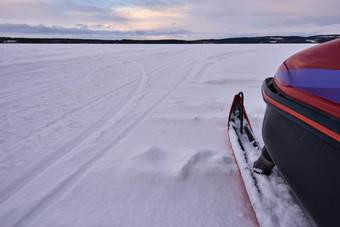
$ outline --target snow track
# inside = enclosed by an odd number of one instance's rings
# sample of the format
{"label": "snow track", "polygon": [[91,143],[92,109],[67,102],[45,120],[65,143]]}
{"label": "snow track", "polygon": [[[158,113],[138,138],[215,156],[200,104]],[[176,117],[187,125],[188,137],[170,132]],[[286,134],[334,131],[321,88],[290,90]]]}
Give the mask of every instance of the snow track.
{"label": "snow track", "polygon": [[[177,83],[165,93],[165,95],[161,97],[141,114],[133,119],[131,124],[124,130],[120,132],[119,136],[101,150],[97,152],[95,156],[88,160],[59,184],[37,204],[15,224],[13,226],[20,226],[29,224],[31,220],[35,218],[43,211],[52,204],[57,201],[57,199],[65,193],[76,184],[81,178],[83,176],[109,152],[113,149],[126,137],[132,133],[134,129],[138,127],[165,99],[175,91],[186,78],[188,76],[185,76]],[[120,111],[113,111],[118,114],[114,115],[109,111],[104,117],[91,128],[85,131],[76,138],[72,140],[72,144],[68,144],[57,152],[59,154],[64,151],[63,155],[57,159],[52,158],[53,162],[54,163],[71,150],[77,148],[72,145],[75,144],[80,144],[94,133],[101,133],[101,131],[96,129],[100,126],[104,126],[109,121],[116,123],[117,121],[115,116],[122,116],[118,113],[123,113],[124,109],[128,109],[133,101],[140,97],[146,77],[147,77],[144,69],[139,63],[131,61],[130,62],[134,63],[140,68],[142,76],[136,88],[131,96],[124,100],[124,105],[118,109]],[[191,75],[192,70],[198,65],[199,61],[197,61],[187,75]],[[113,115],[114,117],[109,119]]]}
{"label": "snow track", "polygon": [[[74,137],[65,142],[62,147],[61,147],[55,151],[49,156],[19,178],[13,184],[3,190],[6,192],[2,194],[1,197],[0,203],[2,203],[31,181],[46,169],[48,168],[60,159],[65,155],[74,149],[75,149],[78,144],[85,140],[108,121],[112,115],[117,112],[117,108],[119,109],[127,103],[121,102],[118,107],[117,106],[107,111],[105,115],[100,118],[93,124],[88,127],[82,132]],[[67,119],[67,117],[77,113],[90,105],[94,104],[104,98],[113,93],[113,92],[109,92],[109,94],[105,94],[95,98],[95,99],[66,113],[66,114],[59,118],[49,122],[47,124],[51,127],[56,124],[61,124],[62,121]],[[27,137],[14,146],[25,143],[31,137],[33,137],[40,133],[44,133],[44,131],[48,129],[46,127],[42,127],[37,129],[30,133],[28,137]],[[114,91],[115,92],[120,89],[122,89],[132,82],[124,85]]]}
{"label": "snow track", "polygon": [[[175,222],[180,225],[195,226],[210,223],[212,227],[226,224],[257,225],[245,196],[237,169],[226,144],[225,131],[226,105],[236,88],[232,81],[243,81],[256,89],[263,77],[254,80],[246,73],[237,73],[235,64],[240,56],[248,57],[265,50],[258,45],[241,46],[207,45],[64,45],[5,45],[1,51],[9,56],[0,63],[0,127],[1,131],[0,138],[0,224],[6,226],[57,226],[61,225],[76,226],[122,226],[173,226]],[[184,200],[169,204],[163,209],[147,209],[143,215],[142,210],[163,203],[161,198],[171,196],[172,192]],[[166,190],[170,182],[178,186],[171,191]],[[160,161],[153,167],[148,165],[158,157]],[[207,214],[205,204],[214,204]],[[278,47],[269,45],[269,51],[277,51]],[[181,212],[185,207],[188,216],[184,217]],[[239,205],[230,205],[238,197]],[[160,184],[153,185],[156,175]],[[158,201],[154,201],[159,193],[163,194]],[[291,50],[296,50],[298,46],[290,45]],[[228,178],[233,179],[233,184],[228,183]],[[197,204],[197,198],[201,198],[202,202]],[[133,214],[129,220],[123,218]],[[204,191],[211,191],[208,197]],[[149,168],[153,172],[145,172]]]}

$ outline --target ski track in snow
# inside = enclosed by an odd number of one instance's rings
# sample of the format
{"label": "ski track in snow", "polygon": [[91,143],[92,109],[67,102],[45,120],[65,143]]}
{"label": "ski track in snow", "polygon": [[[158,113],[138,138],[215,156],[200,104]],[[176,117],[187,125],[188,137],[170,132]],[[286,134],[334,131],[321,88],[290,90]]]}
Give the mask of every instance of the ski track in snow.
{"label": "ski track in snow", "polygon": [[[15,192],[19,190],[41,173],[60,159],[65,155],[74,149],[75,149],[78,144],[80,144],[102,127],[112,118],[119,114],[121,112],[128,106],[131,100],[135,99],[140,93],[141,88],[145,82],[146,78],[145,72],[138,63],[133,62],[133,64],[137,64],[141,72],[138,80],[134,88],[130,94],[125,98],[122,99],[116,106],[112,106],[106,113],[93,124],[88,127],[82,132],[70,139],[61,147],[45,160],[36,166],[36,168],[27,173],[21,178],[10,188],[6,188],[7,195],[2,194],[1,198],[0,203],[2,203],[12,196]],[[94,98],[96,99],[87,103],[73,110],[58,119],[54,120],[55,123],[63,119],[69,115],[73,114],[86,107],[98,99],[98,98]],[[126,85],[132,83],[130,82],[118,88],[112,92],[101,97],[99,99],[103,98],[116,91],[125,87]],[[29,136],[34,136],[34,134],[30,133]]]}
{"label": "ski track in snow", "polygon": [[[277,54],[278,48],[283,54],[272,60],[277,65],[271,66],[274,73],[279,63],[291,54],[306,47],[302,45],[287,45],[287,51],[283,46],[267,45],[263,46],[257,45],[157,45],[153,46],[143,45],[108,46],[102,45],[80,45],[80,48],[70,45],[52,45],[47,48],[37,45],[5,45],[1,51],[9,57],[0,61],[0,79],[3,83],[0,95],[0,119],[5,121],[1,124],[0,145],[5,149],[0,154],[0,210],[0,222],[7,226],[36,226],[43,219],[52,215],[48,211],[80,185],[88,175],[101,165],[108,155],[122,155],[117,148],[128,144],[124,141],[133,139],[136,132],[147,128],[148,124],[155,114],[168,108],[166,119],[176,119],[186,114],[178,115],[188,98],[192,100],[192,105],[208,105],[209,109],[217,109],[209,119],[220,119],[224,122],[227,112],[221,113],[221,108],[212,104],[218,100],[228,107],[234,94],[241,89],[242,83],[236,87],[233,81],[245,82],[246,89],[251,95],[258,88],[254,85],[266,77],[258,76],[265,71],[256,64],[250,72],[236,69],[242,67],[239,59],[251,59],[259,54]],[[209,156],[220,152],[208,153],[201,157],[201,146],[225,149],[225,141],[220,144],[211,144],[201,141],[213,141],[217,135],[208,135],[203,132],[198,132],[197,151],[180,169],[182,180],[195,173],[189,169],[195,165],[198,155],[201,163],[212,158]],[[255,224],[254,217],[248,217],[251,212],[249,207],[244,210],[243,218],[247,216],[243,224]],[[32,118],[36,123],[23,119],[19,122],[10,122],[20,120],[23,113],[28,114],[33,113],[39,116]],[[54,115],[39,119],[49,108],[57,108],[60,102],[64,107],[53,110]],[[57,103],[47,103],[46,108],[39,103],[41,96],[52,102],[57,98]],[[234,162],[225,167],[237,175],[237,170]],[[225,221],[236,220],[239,215],[231,214],[225,216]],[[186,147],[188,142],[176,141],[176,147]],[[175,142],[168,142],[165,136],[163,145],[171,147]],[[251,105],[249,115],[258,109],[258,105]],[[194,219],[185,225],[195,226],[204,224],[194,223]],[[197,97],[190,97],[190,90],[195,93]],[[11,73],[11,68],[14,64],[17,68]],[[77,103],[79,95],[84,101]],[[194,120],[203,121],[197,115]],[[90,89],[87,95],[83,88]],[[30,66],[31,70],[25,70],[25,66]],[[225,208],[227,215],[231,208]],[[20,123],[25,123],[25,127],[21,128]],[[25,108],[30,103],[32,109]],[[72,95],[63,97],[58,94]],[[100,219],[95,221],[100,226]],[[77,121],[76,127],[71,124]],[[5,141],[16,141],[11,144]],[[183,139],[187,136],[183,131]],[[155,123],[155,129],[160,130]],[[173,168],[178,168],[175,162]],[[170,220],[166,225],[172,225]],[[157,148],[156,153],[162,151]],[[229,225],[236,225],[231,221]]]}
{"label": "ski track in snow", "polygon": [[[82,111],[89,106],[96,103],[118,91],[126,87],[136,81],[137,80],[133,80],[133,81],[127,83],[118,88],[117,89],[95,97],[88,102],[80,106],[79,106],[64,114],[58,118],[48,122],[46,124],[50,126],[50,127],[57,123],[60,123],[60,121],[67,118],[72,115],[77,113],[78,112]],[[46,131],[46,127],[40,127],[33,130],[29,133],[28,132],[28,136],[22,139],[19,143],[25,143],[26,140],[31,137],[38,133],[39,133],[45,129]]]}
{"label": "ski track in snow", "polygon": [[[52,90],[56,90],[65,87],[69,86],[70,87],[76,83],[82,80],[86,80],[88,77],[95,76],[96,72],[96,70],[92,70],[92,72],[86,74],[89,76],[84,77],[76,76],[75,78],[67,79],[63,81],[57,81],[51,84],[41,86],[41,87],[34,86],[27,89],[9,92],[4,95],[0,95],[0,107],[2,108],[6,106],[20,102],[41,94],[46,93]],[[7,101],[2,102],[1,99],[5,99]],[[99,65],[99,68],[103,67],[103,65]],[[45,63],[41,63],[39,64],[43,64]],[[27,74],[30,73],[29,71]]]}
{"label": "ski track in snow", "polygon": [[[170,95],[178,88],[185,79],[193,74],[195,68],[199,68],[201,61],[199,59],[192,67],[186,77],[181,78],[179,82],[175,84],[175,86],[170,88],[168,92],[158,100],[150,107],[133,121],[125,130],[120,133],[119,137],[115,139],[102,150],[94,157],[78,168],[75,172],[71,174],[56,187],[55,187],[53,191],[47,195],[21,219],[13,226],[20,226],[29,224],[32,219],[33,219],[49,206],[54,203],[57,199],[59,197],[79,181],[79,179],[97,163],[106,153],[110,151],[122,141],[127,136],[132,133],[134,129],[138,127],[143,121],[149,115]],[[72,139],[72,142],[61,148],[61,149],[55,153],[63,154],[57,158],[49,158],[53,162],[36,172],[42,172],[76,147],[74,146],[80,144],[93,134],[101,126],[105,126],[108,121],[112,121],[110,117],[111,115],[120,117],[119,112],[124,112],[124,108],[128,108],[131,102],[140,97],[141,91],[144,86],[147,76],[143,67],[137,62],[129,60],[132,63],[136,64],[140,69],[142,75],[137,87],[129,98],[124,100],[124,105],[117,111],[110,111],[99,121],[92,127],[85,131],[76,138]],[[115,115],[112,113],[118,113]]]}
{"label": "ski track in snow", "polygon": [[[1,196],[0,204],[4,202],[12,196],[23,187],[31,181],[46,169],[52,165],[65,155],[71,151],[79,144],[87,138],[108,121],[111,116],[116,112],[116,106],[110,110],[101,118],[94,124],[90,126],[85,130],[83,132],[72,138],[50,156],[40,162],[42,163],[35,166],[37,167],[28,172],[7,188],[5,188],[5,192]],[[130,84],[131,82],[126,84],[114,91],[96,98],[88,103],[74,109],[63,116],[59,118],[47,123],[51,126],[54,124],[58,123],[72,114],[82,110],[88,106],[106,97],[119,89],[121,89]],[[41,127],[30,133],[28,137],[18,143],[24,143],[30,137],[34,136],[38,133],[42,133],[46,127]],[[123,101],[121,105],[124,105]]]}

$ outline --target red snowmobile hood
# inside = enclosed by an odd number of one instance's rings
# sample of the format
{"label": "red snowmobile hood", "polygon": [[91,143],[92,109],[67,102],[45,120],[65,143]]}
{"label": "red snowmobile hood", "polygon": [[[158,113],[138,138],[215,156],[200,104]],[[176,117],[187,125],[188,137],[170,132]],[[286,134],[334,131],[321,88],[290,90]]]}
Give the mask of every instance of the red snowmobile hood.
{"label": "red snowmobile hood", "polygon": [[340,39],[338,39],[315,46],[300,52],[287,59],[279,68],[274,77],[275,83],[280,90],[287,95],[295,99],[305,103],[340,119]]}

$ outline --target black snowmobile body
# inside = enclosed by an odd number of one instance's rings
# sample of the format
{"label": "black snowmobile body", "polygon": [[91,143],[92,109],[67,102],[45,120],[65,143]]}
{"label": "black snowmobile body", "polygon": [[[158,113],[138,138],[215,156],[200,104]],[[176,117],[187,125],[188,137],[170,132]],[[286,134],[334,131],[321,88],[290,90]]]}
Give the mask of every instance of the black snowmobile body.
{"label": "black snowmobile body", "polygon": [[340,39],[324,44],[318,45],[294,55],[283,63],[274,77],[266,79],[262,86],[263,98],[267,105],[263,123],[262,134],[266,149],[279,171],[302,205],[318,226],[340,226],[340,101]]}

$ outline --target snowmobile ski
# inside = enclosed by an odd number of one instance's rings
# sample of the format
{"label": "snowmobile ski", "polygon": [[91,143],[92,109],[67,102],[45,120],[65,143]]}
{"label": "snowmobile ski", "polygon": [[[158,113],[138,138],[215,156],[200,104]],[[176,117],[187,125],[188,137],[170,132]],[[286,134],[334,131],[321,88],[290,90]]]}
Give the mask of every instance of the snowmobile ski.
{"label": "snowmobile ski", "polygon": [[[273,169],[274,165],[270,166],[270,171],[264,172],[260,169],[253,168],[254,163],[257,161],[258,157],[263,157],[259,144],[255,137],[244,106],[244,96],[242,92],[239,92],[234,98],[230,111],[228,119],[228,133],[232,151],[245,187],[248,197],[256,218],[257,222],[260,226],[284,226],[288,224],[292,226],[300,226],[296,223],[302,223],[310,225],[310,220],[296,203],[297,203],[295,199],[290,192],[289,188],[277,171],[276,169]],[[290,216],[299,216],[302,220],[291,220]],[[283,211],[282,208],[290,208]]]}

